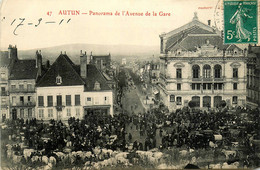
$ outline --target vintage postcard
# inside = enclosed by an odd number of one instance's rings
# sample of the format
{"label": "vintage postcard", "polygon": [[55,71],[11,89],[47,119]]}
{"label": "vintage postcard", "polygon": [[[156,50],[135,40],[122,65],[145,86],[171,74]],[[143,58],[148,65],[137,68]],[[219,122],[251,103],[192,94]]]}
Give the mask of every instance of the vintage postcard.
{"label": "vintage postcard", "polygon": [[254,169],[260,167],[260,79],[259,4],[259,0],[94,0],[2,0],[0,7],[0,125],[1,132],[0,151],[0,169],[166,169]]}

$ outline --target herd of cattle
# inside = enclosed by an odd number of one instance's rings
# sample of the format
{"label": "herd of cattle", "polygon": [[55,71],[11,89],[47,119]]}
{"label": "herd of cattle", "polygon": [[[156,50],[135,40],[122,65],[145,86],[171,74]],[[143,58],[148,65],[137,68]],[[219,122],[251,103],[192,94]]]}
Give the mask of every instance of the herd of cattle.
{"label": "herd of cattle", "polygon": [[[9,144],[6,145],[7,149],[6,153],[7,155],[7,159],[15,164],[23,163],[24,164],[30,164],[39,165],[38,169],[51,169],[58,166],[61,167],[65,167],[69,165],[73,165],[82,164],[82,168],[87,169],[99,169],[107,167],[130,167],[144,165],[149,165],[156,168],[161,169],[169,168],[173,169],[184,168],[185,165],[191,163],[195,164],[200,160],[193,156],[191,160],[182,161],[177,165],[172,165],[167,162],[169,155],[165,153],[161,152],[157,149],[153,149],[148,151],[139,151],[141,150],[125,152],[119,151],[114,151],[110,149],[106,149],[97,147],[90,151],[76,151],[65,150],[62,152],[58,151],[54,152],[51,156],[44,155],[42,149],[41,151],[37,150],[24,148],[22,155],[16,155],[13,146]],[[210,168],[236,168],[240,167],[239,162],[235,162],[231,163],[223,162],[224,163],[210,164],[207,166]],[[187,150],[179,150],[178,156],[182,159],[183,158],[188,157],[194,153],[194,150],[191,149]],[[234,155],[237,153],[234,151],[229,151],[224,150],[222,151],[226,156],[228,160],[229,155]]]}

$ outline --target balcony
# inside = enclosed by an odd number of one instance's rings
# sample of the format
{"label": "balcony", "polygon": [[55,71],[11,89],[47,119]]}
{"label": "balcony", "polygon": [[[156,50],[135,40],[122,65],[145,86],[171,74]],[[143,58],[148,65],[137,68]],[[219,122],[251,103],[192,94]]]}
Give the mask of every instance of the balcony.
{"label": "balcony", "polygon": [[203,77],[202,79],[204,82],[207,81],[213,81],[213,78],[211,77],[206,77],[208,78]]}
{"label": "balcony", "polygon": [[222,77],[220,78],[214,78],[214,81],[217,82],[223,82],[224,80],[224,78]]}
{"label": "balcony", "polygon": [[196,82],[202,81],[202,78],[192,78],[192,81],[198,81]]}
{"label": "balcony", "polygon": [[22,102],[12,103],[11,106],[22,107],[32,107],[36,106],[36,103],[31,101],[32,102]]}
{"label": "balcony", "polygon": [[34,88],[32,89],[17,89],[19,88],[12,89],[12,88],[8,91],[11,93],[35,93],[35,89]]}

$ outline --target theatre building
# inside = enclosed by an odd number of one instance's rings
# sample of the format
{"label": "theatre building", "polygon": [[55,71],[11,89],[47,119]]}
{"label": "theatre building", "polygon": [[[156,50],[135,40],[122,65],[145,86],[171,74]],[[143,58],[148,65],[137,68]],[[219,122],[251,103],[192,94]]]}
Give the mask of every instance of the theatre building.
{"label": "theatre building", "polygon": [[168,33],[164,33],[160,35],[161,46],[160,57],[160,80],[158,84],[160,91],[160,98],[169,109],[169,110],[173,110],[187,106],[189,101],[194,100],[197,107],[217,107],[221,100],[225,100],[228,106],[245,105],[246,97],[246,50],[241,49],[235,45],[223,45],[223,39],[219,31],[210,26],[210,20],[207,25],[199,21],[196,12],[192,21]]}

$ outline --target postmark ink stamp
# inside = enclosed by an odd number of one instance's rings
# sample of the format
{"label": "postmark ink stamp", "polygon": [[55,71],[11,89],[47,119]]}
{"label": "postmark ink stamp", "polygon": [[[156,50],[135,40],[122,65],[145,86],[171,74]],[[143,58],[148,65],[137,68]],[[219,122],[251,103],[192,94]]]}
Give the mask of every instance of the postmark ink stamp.
{"label": "postmark ink stamp", "polygon": [[232,44],[246,43],[250,43],[257,44],[258,42],[258,27],[257,23],[258,19],[257,0],[224,0],[224,43],[227,44],[234,43]]}

